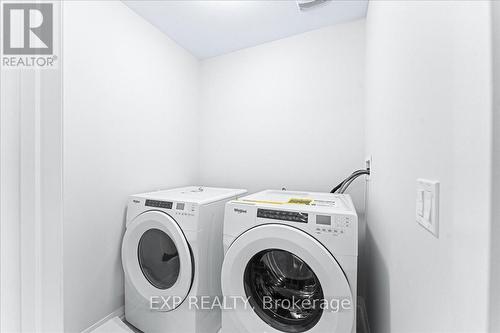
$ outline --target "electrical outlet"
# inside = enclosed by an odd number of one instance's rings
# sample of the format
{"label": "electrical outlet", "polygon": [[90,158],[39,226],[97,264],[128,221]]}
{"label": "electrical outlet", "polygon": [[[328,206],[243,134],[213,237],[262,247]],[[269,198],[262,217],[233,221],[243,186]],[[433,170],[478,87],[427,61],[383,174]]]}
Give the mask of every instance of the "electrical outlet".
{"label": "electrical outlet", "polygon": [[430,232],[437,238],[439,238],[439,182],[425,179],[417,179],[416,194],[416,221],[423,227]]}

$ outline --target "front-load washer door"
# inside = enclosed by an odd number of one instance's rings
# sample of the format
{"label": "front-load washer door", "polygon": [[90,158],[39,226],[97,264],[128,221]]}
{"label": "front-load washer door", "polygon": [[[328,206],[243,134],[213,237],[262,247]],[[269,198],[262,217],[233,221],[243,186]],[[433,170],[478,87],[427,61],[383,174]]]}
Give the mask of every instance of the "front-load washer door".
{"label": "front-load washer door", "polygon": [[[226,253],[222,270],[222,290],[227,302],[235,307],[227,312],[234,316],[246,332],[284,332],[288,333],[317,332],[351,333],[354,323],[354,302],[347,278],[332,254],[314,238],[301,230],[285,225],[269,224],[250,229],[235,240]],[[238,298],[244,298],[248,303],[242,301],[238,302]]]}
{"label": "front-load washer door", "polygon": [[168,214],[158,211],[148,211],[135,218],[127,228],[122,245],[122,260],[125,274],[138,294],[143,297],[144,302],[150,302],[152,310],[167,311],[173,310],[181,304],[187,296],[190,290],[193,278],[193,264],[192,257],[187,240],[179,226]]}

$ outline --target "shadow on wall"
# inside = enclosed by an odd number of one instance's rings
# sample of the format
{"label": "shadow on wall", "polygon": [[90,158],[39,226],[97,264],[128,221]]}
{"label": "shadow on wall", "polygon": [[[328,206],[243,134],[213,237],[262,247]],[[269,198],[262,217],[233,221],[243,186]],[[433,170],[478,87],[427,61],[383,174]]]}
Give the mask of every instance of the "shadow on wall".
{"label": "shadow on wall", "polygon": [[[367,231],[365,213],[358,213],[358,268],[357,291],[357,296],[362,298],[366,300],[367,295],[366,290],[367,278],[366,280],[367,272],[367,265],[368,257],[367,259],[366,236],[366,229]],[[358,209],[358,207],[355,208]]]}
{"label": "shadow on wall", "polygon": [[366,226],[366,250],[367,264],[366,271],[367,287],[366,296],[367,310],[371,333],[391,333],[390,320],[390,285],[388,269],[376,243],[373,238],[369,225]]}
{"label": "shadow on wall", "polygon": [[[122,282],[123,286],[122,290],[123,290],[122,294],[119,296],[123,299],[122,300],[121,304],[124,305],[125,300],[124,285],[124,280],[125,280],[122,261],[121,252],[122,254],[121,245],[122,247],[122,242],[120,242],[119,246],[120,246],[119,250],[118,254],[119,253],[117,262],[119,262],[119,273],[122,277]],[[122,241],[126,231],[127,213],[128,209],[128,205],[125,205],[125,207],[123,211],[123,216],[122,221],[121,232],[122,238],[121,236]]]}

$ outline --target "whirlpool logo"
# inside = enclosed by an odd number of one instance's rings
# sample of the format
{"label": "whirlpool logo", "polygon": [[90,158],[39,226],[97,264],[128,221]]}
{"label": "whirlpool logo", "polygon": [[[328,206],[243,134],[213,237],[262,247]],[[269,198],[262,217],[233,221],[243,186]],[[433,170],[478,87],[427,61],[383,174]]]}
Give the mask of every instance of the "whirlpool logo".
{"label": "whirlpool logo", "polygon": [[246,214],[247,212],[247,210],[236,208],[232,209],[235,210],[233,211],[239,214]]}
{"label": "whirlpool logo", "polygon": [[49,68],[53,67],[57,57],[54,53],[54,3],[3,3],[2,12],[2,35],[3,39],[2,48],[2,68]]}

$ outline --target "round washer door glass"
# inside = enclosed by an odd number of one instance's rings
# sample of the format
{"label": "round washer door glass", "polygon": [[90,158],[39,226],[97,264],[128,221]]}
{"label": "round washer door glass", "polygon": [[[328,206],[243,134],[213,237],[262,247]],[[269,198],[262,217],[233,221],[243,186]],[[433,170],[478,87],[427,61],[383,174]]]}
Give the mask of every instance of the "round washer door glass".
{"label": "round washer door glass", "polygon": [[180,265],[179,254],[173,240],[164,232],[158,229],[148,229],[141,237],[138,246],[138,258],[140,267],[147,280],[155,287],[159,289],[167,289],[172,287],[177,280],[180,272]]}
{"label": "round washer door glass", "polygon": [[261,319],[274,328],[282,332],[297,333],[304,332],[314,327],[320,319],[323,312],[320,305],[324,297],[322,288],[318,278],[309,266],[297,256],[285,250],[269,249],[260,252],[253,256],[246,266],[244,277],[244,286],[245,292],[254,310]]}

